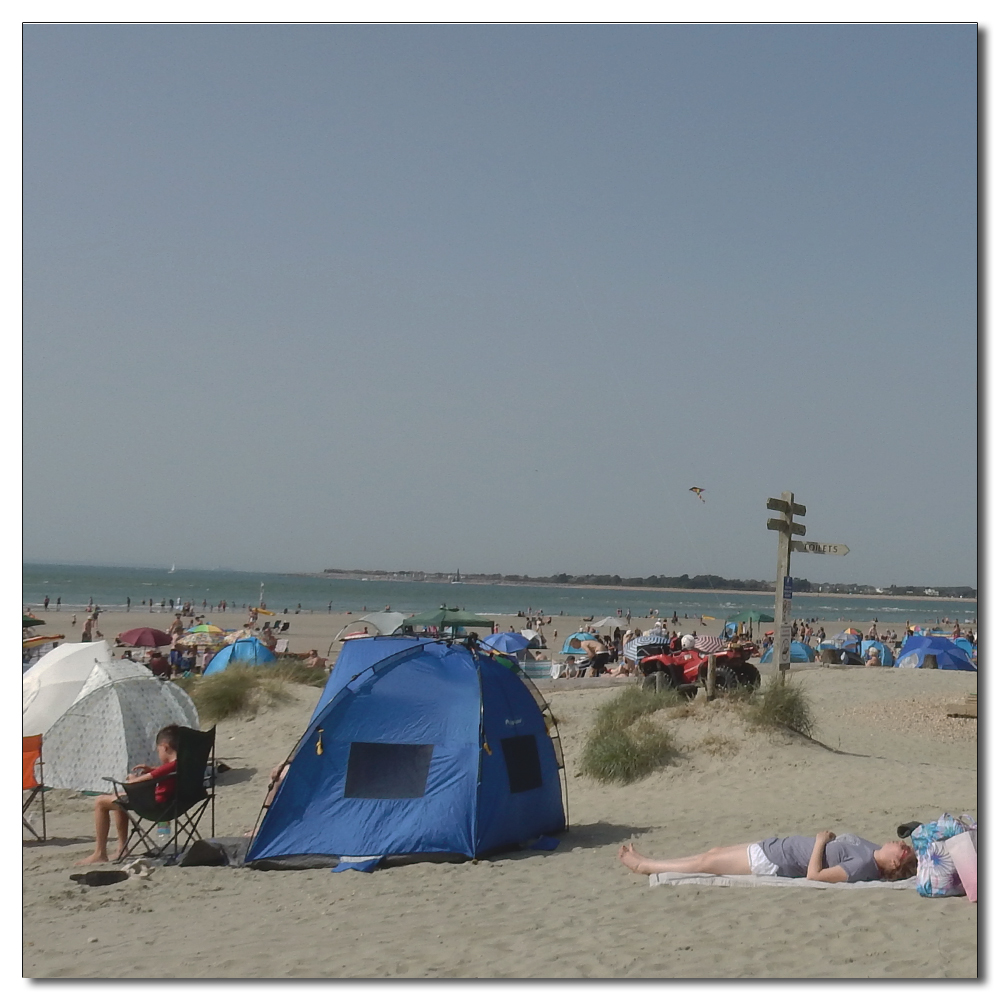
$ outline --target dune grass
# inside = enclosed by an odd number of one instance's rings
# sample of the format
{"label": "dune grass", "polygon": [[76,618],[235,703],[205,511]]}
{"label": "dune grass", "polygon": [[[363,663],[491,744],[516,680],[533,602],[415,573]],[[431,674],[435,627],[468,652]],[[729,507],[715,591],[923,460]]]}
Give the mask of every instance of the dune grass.
{"label": "dune grass", "polygon": [[638,687],[629,687],[601,706],[595,715],[595,723],[587,737],[581,761],[583,773],[603,783],[629,784],[669,762],[677,751],[672,735],[648,717],[658,710],[675,706],[680,702],[676,692],[645,691]]}
{"label": "dune grass", "polygon": [[234,666],[208,677],[192,678],[193,684],[185,687],[195,704],[201,717],[210,722],[217,722],[225,719],[254,716],[260,709],[289,699],[285,681],[270,670]]}
{"label": "dune grass", "polygon": [[752,725],[767,729],[786,729],[808,737],[812,735],[815,721],[811,703],[800,686],[787,681],[783,684],[779,676],[774,673],[766,685],[762,685],[746,703],[745,718]]}
{"label": "dune grass", "polygon": [[681,698],[673,688],[658,692],[636,686],[629,686],[598,708],[595,717],[595,728],[626,728],[645,715],[680,704]]}
{"label": "dune grass", "polygon": [[267,668],[269,675],[285,682],[320,687],[325,685],[329,675],[326,670],[307,667],[299,657],[279,655],[275,665]]}

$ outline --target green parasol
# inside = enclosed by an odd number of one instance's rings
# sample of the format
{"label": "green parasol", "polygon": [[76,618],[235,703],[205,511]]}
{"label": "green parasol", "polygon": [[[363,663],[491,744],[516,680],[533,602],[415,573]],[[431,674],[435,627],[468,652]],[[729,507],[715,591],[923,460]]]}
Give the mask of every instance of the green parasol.
{"label": "green parasol", "polygon": [[436,611],[417,614],[404,620],[404,626],[436,626],[440,629],[461,627],[470,628],[493,629],[493,621],[481,616],[454,608],[449,608],[443,605]]}

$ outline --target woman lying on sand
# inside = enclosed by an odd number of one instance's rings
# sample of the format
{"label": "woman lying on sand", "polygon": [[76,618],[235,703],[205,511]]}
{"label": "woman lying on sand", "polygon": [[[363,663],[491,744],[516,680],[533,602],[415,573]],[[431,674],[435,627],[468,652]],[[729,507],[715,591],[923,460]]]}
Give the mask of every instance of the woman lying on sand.
{"label": "woman lying on sand", "polygon": [[664,860],[651,859],[639,854],[631,843],[620,847],[618,859],[633,872],[646,875],[660,872],[701,873],[720,875],[776,875],[795,878],[802,877],[831,883],[902,879],[916,874],[916,859],[912,848],[903,841],[891,841],[880,846],[850,833],[837,836],[829,831],[821,831],[814,836],[769,837],[759,842],[712,848],[699,854]]}

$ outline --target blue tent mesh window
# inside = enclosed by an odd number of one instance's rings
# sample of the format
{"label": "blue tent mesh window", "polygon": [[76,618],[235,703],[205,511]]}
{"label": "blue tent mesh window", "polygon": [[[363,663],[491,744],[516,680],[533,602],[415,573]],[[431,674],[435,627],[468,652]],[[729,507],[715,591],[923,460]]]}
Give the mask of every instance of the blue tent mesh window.
{"label": "blue tent mesh window", "polygon": [[501,739],[501,745],[506,765],[510,792],[515,793],[531,790],[543,786],[543,780],[535,734]]}
{"label": "blue tent mesh window", "polygon": [[419,798],[424,796],[434,745],[387,744],[355,742],[351,744],[344,792],[345,798],[366,799],[396,799]]}

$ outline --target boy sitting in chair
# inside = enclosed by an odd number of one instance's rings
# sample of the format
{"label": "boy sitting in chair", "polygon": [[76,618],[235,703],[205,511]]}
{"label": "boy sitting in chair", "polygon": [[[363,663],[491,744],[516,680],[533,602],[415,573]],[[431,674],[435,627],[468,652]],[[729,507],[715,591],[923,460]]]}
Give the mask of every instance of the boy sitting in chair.
{"label": "boy sitting in chair", "polygon": [[156,735],[156,751],[161,765],[153,769],[146,765],[137,765],[126,780],[128,791],[125,800],[110,794],[104,794],[97,797],[94,810],[96,845],[94,853],[76,863],[80,865],[108,862],[107,845],[110,826],[110,814],[114,813],[119,849],[112,861],[117,862],[123,860],[128,837],[128,817],[120,802],[142,804],[147,807],[169,802],[174,793],[178,734],[178,725],[172,724],[162,728]]}

